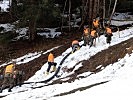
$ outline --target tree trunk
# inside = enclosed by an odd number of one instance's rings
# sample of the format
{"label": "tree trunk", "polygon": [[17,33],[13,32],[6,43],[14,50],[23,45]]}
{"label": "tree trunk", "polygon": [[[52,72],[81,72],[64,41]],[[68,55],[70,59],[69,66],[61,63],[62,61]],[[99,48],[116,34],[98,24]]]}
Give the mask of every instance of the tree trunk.
{"label": "tree trunk", "polygon": [[[31,0],[31,5],[30,6],[31,10],[29,14],[29,41],[34,41],[37,34],[36,31],[36,22],[39,11],[36,7],[34,0]],[[35,15],[35,13],[36,13],[36,14]]]}
{"label": "tree trunk", "polygon": [[97,12],[100,17],[99,11],[101,10],[99,10],[100,8],[100,0],[97,0]]}
{"label": "tree trunk", "polygon": [[37,33],[36,32],[36,22],[35,18],[33,18],[29,20],[29,41],[34,41]]}
{"label": "tree trunk", "polygon": [[89,8],[89,15],[88,13],[89,17],[89,28],[91,29],[92,28],[92,24],[93,14],[93,0],[89,0],[89,6],[88,4]]}
{"label": "tree trunk", "polygon": [[87,14],[88,9],[87,11],[88,7],[88,1],[90,0],[85,1],[87,0],[82,0],[82,14],[81,23],[78,30],[80,30],[84,23],[86,19],[86,17],[88,13]]}
{"label": "tree trunk", "polygon": [[103,27],[105,27],[105,21],[104,23],[105,15],[105,11],[106,13],[105,7],[106,9],[105,4],[105,0],[103,0]]}
{"label": "tree trunk", "polygon": [[117,0],[115,0],[115,2],[112,13],[111,14],[108,25],[110,25],[111,21],[112,18],[115,11],[116,6],[117,2]]}
{"label": "tree trunk", "polygon": [[109,18],[111,5],[111,0],[109,0],[109,4],[108,13],[108,18]]}
{"label": "tree trunk", "polygon": [[67,2],[67,0],[65,2],[65,3],[62,16],[62,22],[61,29],[61,33],[63,33],[63,29],[64,17],[65,10]]}
{"label": "tree trunk", "polygon": [[17,16],[17,1],[15,0],[9,0],[10,13],[11,19],[14,20],[14,17],[12,16]]}
{"label": "tree trunk", "polygon": [[71,29],[71,0],[69,0],[69,33]]}
{"label": "tree trunk", "polygon": [[93,5],[93,18],[97,18],[96,17],[98,13],[98,9],[97,8],[98,4],[97,6],[97,0],[94,0]]}

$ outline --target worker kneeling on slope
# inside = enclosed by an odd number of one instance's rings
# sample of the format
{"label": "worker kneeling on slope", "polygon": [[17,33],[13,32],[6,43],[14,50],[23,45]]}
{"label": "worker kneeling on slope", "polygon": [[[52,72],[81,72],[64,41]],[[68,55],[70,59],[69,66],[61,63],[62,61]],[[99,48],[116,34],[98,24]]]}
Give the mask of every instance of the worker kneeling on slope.
{"label": "worker kneeling on slope", "polygon": [[78,40],[74,40],[73,42],[72,40],[72,53],[73,53],[81,48],[80,47]]}
{"label": "worker kneeling on slope", "polygon": [[[54,72],[56,69],[56,65],[58,64],[54,62],[54,56],[52,52],[50,52],[48,56],[48,67],[46,73],[47,76],[49,73],[50,72]],[[52,70],[51,68],[52,66]]]}
{"label": "worker kneeling on slope", "polygon": [[24,73],[23,71],[16,68],[15,69],[13,75],[14,81],[14,85],[16,85],[14,86],[19,85],[21,88],[22,80]]}

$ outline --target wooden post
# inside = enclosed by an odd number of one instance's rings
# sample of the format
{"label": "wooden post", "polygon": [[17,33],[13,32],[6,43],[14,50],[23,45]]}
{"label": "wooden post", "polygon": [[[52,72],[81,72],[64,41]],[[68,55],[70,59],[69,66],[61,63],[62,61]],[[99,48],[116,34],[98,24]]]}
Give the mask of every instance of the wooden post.
{"label": "wooden post", "polygon": [[119,27],[117,27],[118,35],[119,33],[119,37],[120,39],[120,34]]}

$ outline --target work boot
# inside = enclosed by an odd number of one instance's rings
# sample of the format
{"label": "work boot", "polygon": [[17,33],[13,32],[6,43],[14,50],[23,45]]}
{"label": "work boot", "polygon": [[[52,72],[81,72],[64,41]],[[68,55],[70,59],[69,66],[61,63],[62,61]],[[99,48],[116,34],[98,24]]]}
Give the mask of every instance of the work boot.
{"label": "work boot", "polygon": [[72,50],[71,54],[72,54],[77,50]]}
{"label": "work boot", "polygon": [[83,45],[84,46],[86,46],[85,42]]}
{"label": "work boot", "polygon": [[48,73],[46,70],[45,75],[49,75],[49,71]]}
{"label": "work boot", "polygon": [[79,46],[76,50],[76,51],[80,49],[80,48]]}
{"label": "work boot", "polygon": [[9,88],[8,92],[12,92],[11,88],[10,90]]}
{"label": "work boot", "polygon": [[21,87],[21,83],[19,83],[19,87]]}
{"label": "work boot", "polygon": [[2,87],[0,90],[0,93],[2,93],[3,89],[2,91]]}
{"label": "work boot", "polygon": [[55,71],[56,70],[56,66],[52,66],[52,70],[49,72],[51,73]]}

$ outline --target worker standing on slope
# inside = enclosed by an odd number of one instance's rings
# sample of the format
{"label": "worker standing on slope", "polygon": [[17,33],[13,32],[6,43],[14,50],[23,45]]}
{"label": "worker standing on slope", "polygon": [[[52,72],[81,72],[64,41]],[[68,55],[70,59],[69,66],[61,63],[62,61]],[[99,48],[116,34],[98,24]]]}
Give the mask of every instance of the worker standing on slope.
{"label": "worker standing on slope", "polygon": [[100,26],[99,21],[98,19],[93,19],[93,29],[94,27],[96,31],[100,36],[100,32],[99,34],[100,30]]}
{"label": "worker standing on slope", "polygon": [[[93,44],[95,47],[96,43],[96,38],[98,35],[98,34],[95,29],[94,27],[91,31],[91,35],[90,44],[90,48]],[[94,42],[94,40],[95,40],[95,41]]]}
{"label": "worker standing on slope", "polygon": [[12,87],[13,89],[14,84],[13,71],[14,73],[15,65],[17,63],[13,62],[11,63],[10,64],[6,66],[4,73],[4,80],[2,84],[2,86],[0,90],[0,93],[2,93],[2,92],[5,87],[9,85],[8,93],[9,92],[11,92]]}
{"label": "worker standing on slope", "polygon": [[88,30],[91,30],[87,27],[84,27],[84,28],[83,34],[84,46],[89,45],[90,39],[90,31]]}
{"label": "worker standing on slope", "polygon": [[106,43],[110,44],[111,42],[111,37],[113,36],[111,28],[108,26],[106,26],[105,31]]}
{"label": "worker standing on slope", "polygon": [[[48,67],[46,73],[47,76],[49,73],[49,72],[53,72],[57,69],[56,68],[57,63],[54,62],[54,56],[52,52],[50,52],[48,56]],[[52,66],[52,70],[51,69]],[[50,70],[51,70],[51,71],[50,71]]]}

